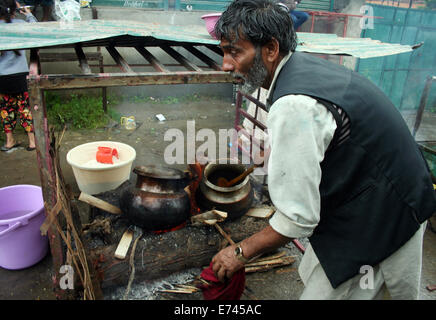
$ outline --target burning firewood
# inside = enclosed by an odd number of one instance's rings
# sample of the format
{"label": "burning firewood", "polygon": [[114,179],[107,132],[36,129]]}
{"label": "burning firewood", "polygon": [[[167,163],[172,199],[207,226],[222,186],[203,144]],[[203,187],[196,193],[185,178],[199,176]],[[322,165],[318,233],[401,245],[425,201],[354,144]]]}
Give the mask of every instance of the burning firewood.
{"label": "burning firewood", "polygon": [[216,210],[210,210],[212,211],[207,211],[203,213],[195,215],[191,217],[191,222],[193,226],[204,226],[204,224],[211,225],[224,221],[227,217],[227,212]]}
{"label": "burning firewood", "polygon": [[[151,280],[172,274],[185,269],[209,265],[212,258],[219,250],[222,237],[218,232],[213,232],[214,227],[207,226],[199,228],[188,225],[182,229],[158,235],[148,232],[144,233],[143,240],[139,241],[135,254],[135,281]],[[98,260],[98,270],[102,276],[101,287],[106,288],[117,286],[125,286],[129,278],[129,272],[130,266],[128,261],[116,259],[114,255],[122,233],[129,224],[119,220],[118,230],[114,228],[116,235],[116,242],[112,245],[96,247],[91,252],[92,261]],[[236,221],[223,221],[223,227],[232,235],[232,239],[237,242],[264,228],[268,223],[265,219],[257,219],[246,217],[242,217]],[[120,230],[120,225],[124,225],[124,229]]]}

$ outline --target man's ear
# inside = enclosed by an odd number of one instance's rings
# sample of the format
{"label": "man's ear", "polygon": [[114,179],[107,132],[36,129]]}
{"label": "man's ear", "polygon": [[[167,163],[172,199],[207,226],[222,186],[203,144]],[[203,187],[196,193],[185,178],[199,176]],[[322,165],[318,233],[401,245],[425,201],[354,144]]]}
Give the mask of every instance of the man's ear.
{"label": "man's ear", "polygon": [[264,58],[267,62],[271,63],[277,60],[279,56],[280,48],[277,39],[273,38],[270,41],[265,44],[262,48],[262,53],[264,57]]}

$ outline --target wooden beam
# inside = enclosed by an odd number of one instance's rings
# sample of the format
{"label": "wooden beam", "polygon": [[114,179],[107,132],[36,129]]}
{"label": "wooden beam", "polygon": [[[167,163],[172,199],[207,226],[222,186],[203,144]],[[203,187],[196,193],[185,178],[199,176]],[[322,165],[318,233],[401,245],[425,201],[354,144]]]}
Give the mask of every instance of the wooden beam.
{"label": "wooden beam", "polygon": [[[56,181],[54,169],[54,162],[49,152],[50,148],[50,142],[48,132],[48,125],[44,100],[43,92],[39,86],[38,80],[40,76],[36,73],[38,68],[30,68],[30,75],[34,80],[29,81],[28,87],[30,104],[33,120],[36,145],[36,158],[38,165],[45,210],[46,216],[55,206],[57,201],[56,196]],[[65,290],[61,290],[59,284],[60,276],[60,268],[64,263],[64,257],[61,237],[57,231],[55,226],[51,224],[48,229],[48,236],[53,263],[53,282],[55,294],[58,298],[62,299],[67,294]],[[33,61],[32,65],[37,63]]]}
{"label": "wooden beam", "polygon": [[[240,132],[249,139],[251,139],[250,141],[256,145],[260,150],[264,150],[264,148],[263,143],[256,138],[246,130],[243,126],[239,125],[238,124],[235,128],[238,132],[238,133]],[[251,148],[252,150],[252,147]]]}
{"label": "wooden beam", "polygon": [[420,102],[416,116],[415,122],[414,125],[412,132],[413,137],[415,137],[416,133],[418,130],[422,120],[422,118],[425,108],[432,83],[434,81],[433,77],[429,76],[428,75],[421,97]]}
{"label": "wooden beam", "polygon": [[194,47],[195,46],[189,45],[184,45],[183,48],[195,55],[195,56],[208,65],[208,66],[217,71],[221,71],[222,70],[220,66],[212,59],[199,50]]}
{"label": "wooden beam", "polygon": [[35,76],[40,74],[41,72],[41,67],[40,63],[39,50],[37,49],[31,49],[30,54],[29,73],[30,74],[35,75]]}
{"label": "wooden beam", "polygon": [[216,45],[206,45],[204,46],[208,48],[208,49],[221,56],[223,56],[223,53],[220,47]]}
{"label": "wooden beam", "polygon": [[88,64],[87,59],[80,44],[75,46],[75,49],[78,61],[79,61],[80,68],[81,68],[83,73],[86,74],[90,74],[92,73],[91,69]]}
{"label": "wooden beam", "polygon": [[127,73],[135,73],[131,68],[127,62],[125,60],[119,53],[116,49],[116,48],[112,46],[105,47],[109,53],[120,68],[123,71]]}
{"label": "wooden beam", "polygon": [[[61,53],[51,52],[43,52],[39,51],[40,62],[65,62],[70,61],[72,62],[77,61],[77,54],[72,52],[65,52]],[[101,56],[101,53],[97,52],[88,52],[84,55],[88,61],[99,61]]]}
{"label": "wooden beam", "polygon": [[161,72],[167,73],[170,71],[169,70],[165,68],[163,64],[161,64],[159,60],[152,55],[148,50],[143,47],[138,46],[134,48],[151,64],[156,71]]}
{"label": "wooden beam", "polygon": [[[124,86],[156,85],[161,84],[193,84],[216,83],[231,83],[233,79],[229,73],[216,71],[200,72],[191,72],[181,71],[179,72],[172,72],[159,74],[155,72],[149,73],[126,74],[120,73],[115,74],[107,73],[102,74],[78,75],[65,74],[55,75],[45,75],[39,79],[39,87],[42,89],[73,89]],[[31,81],[36,80],[34,76],[29,76]]]}
{"label": "wooden beam", "polygon": [[252,96],[247,94],[241,93],[242,95],[255,104],[266,112],[268,112],[268,111],[265,104],[260,101]]}
{"label": "wooden beam", "polygon": [[247,112],[241,108],[241,109],[238,110],[241,114],[263,130],[265,130],[268,128],[265,125],[258,120],[253,117]]}
{"label": "wooden beam", "polygon": [[179,53],[169,46],[165,45],[162,45],[161,48],[174,59],[182,65],[187,69],[191,71],[195,71],[200,72],[203,70],[197,66],[189,61],[183,56]]}

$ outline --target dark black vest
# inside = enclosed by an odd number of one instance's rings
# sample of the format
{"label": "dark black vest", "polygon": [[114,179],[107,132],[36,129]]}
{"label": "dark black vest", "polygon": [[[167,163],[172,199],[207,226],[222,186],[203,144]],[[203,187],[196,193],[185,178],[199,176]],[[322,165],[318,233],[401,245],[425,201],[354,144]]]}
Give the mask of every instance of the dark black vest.
{"label": "dark black vest", "polygon": [[385,94],[366,78],[341,66],[305,53],[295,52],[284,66],[279,75],[273,92],[272,103],[284,95],[301,94],[334,103],[346,112],[351,122],[351,134],[349,139],[341,145],[326,152],[324,159],[321,164],[322,176],[320,185],[321,203],[321,215],[320,222],[309,240],[331,284],[335,288],[358,273],[363,265],[374,266],[392,254],[413,236],[421,224],[436,211],[436,198],[427,164],[401,115]]}

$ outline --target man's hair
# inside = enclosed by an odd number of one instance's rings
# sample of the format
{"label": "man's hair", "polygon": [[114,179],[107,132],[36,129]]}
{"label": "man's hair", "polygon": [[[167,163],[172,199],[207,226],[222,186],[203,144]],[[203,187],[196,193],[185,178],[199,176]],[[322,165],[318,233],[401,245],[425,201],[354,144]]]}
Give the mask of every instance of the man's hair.
{"label": "man's hair", "polygon": [[4,19],[7,23],[11,23],[11,17],[15,12],[16,8],[17,8],[15,0],[0,0],[0,17]]}
{"label": "man's hair", "polygon": [[251,42],[255,47],[262,46],[267,43],[274,37],[279,43],[280,53],[285,55],[291,51],[295,51],[297,44],[297,37],[293,27],[293,23],[288,12],[275,0],[234,0],[223,13],[215,26],[215,32],[218,39],[225,38],[231,41],[235,40],[237,41],[240,37]]}

